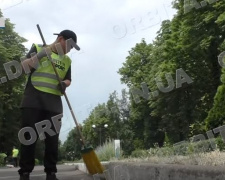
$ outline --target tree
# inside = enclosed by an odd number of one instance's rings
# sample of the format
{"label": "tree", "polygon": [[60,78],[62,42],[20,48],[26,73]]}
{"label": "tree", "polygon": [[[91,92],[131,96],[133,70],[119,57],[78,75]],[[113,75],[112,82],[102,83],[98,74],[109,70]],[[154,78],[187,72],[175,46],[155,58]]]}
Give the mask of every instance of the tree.
{"label": "tree", "polygon": [[[121,77],[121,81],[129,87],[131,92],[131,119],[136,136],[139,140],[146,139],[144,142],[149,148],[156,139],[158,132],[165,132],[170,142],[173,143],[187,139],[193,131],[194,127],[204,126],[204,120],[212,105],[212,101],[220,82],[221,69],[216,59],[219,53],[219,49],[224,46],[223,40],[224,30],[221,25],[224,25],[224,4],[221,2],[216,2],[203,8],[197,10],[193,9],[191,13],[184,13],[184,5],[182,0],[175,0],[173,4],[175,9],[177,9],[177,13],[171,21],[167,20],[162,22],[162,24],[153,43],[148,44],[143,40],[130,50],[125,62],[119,70]],[[181,69],[192,79],[193,83],[182,83],[181,87],[177,88],[178,78],[182,81],[182,77],[177,76],[177,71]],[[142,96],[139,102],[132,95],[132,88],[139,89],[139,95]],[[195,132],[201,132],[203,128],[198,129],[194,129]],[[161,91],[167,87],[168,91]]]}
{"label": "tree", "polygon": [[[20,112],[19,107],[22,96],[24,81],[26,80],[22,77],[16,79],[5,82],[7,83],[0,84],[0,142],[0,151],[8,152],[8,154],[11,154],[11,150],[14,145],[18,147],[19,143],[17,136],[18,131],[20,126]],[[20,61],[20,58],[25,55],[26,50],[23,44],[26,40],[18,35],[14,30],[14,26],[7,18],[5,24],[5,29],[0,29],[0,60],[2,63],[0,67],[0,77],[6,76],[6,73],[3,64],[14,60]],[[2,17],[2,13],[0,11],[0,17]]]}
{"label": "tree", "polygon": [[[76,127],[70,131],[66,140],[63,145],[64,146],[60,148],[62,154],[63,153],[64,153],[63,158],[64,156],[66,160],[71,160],[73,161],[77,159],[77,160],[81,159],[81,153],[82,143],[80,139],[81,139],[77,129],[77,127]],[[80,127],[82,131],[82,129],[81,125]]]}
{"label": "tree", "polygon": [[[213,106],[209,112],[207,117],[206,120],[206,126],[208,130],[209,130],[213,129],[222,125],[224,125],[225,121],[225,113],[224,109],[225,105],[225,95],[224,97],[225,91],[225,85],[224,83],[218,87],[217,92],[214,98],[214,102]],[[224,74],[222,76],[224,79]]]}
{"label": "tree", "polygon": [[[86,140],[88,144],[94,147],[94,148],[100,145],[100,142],[105,142],[107,138],[110,138],[110,134],[112,126],[111,125],[108,118],[108,110],[105,103],[101,104],[98,104],[91,112],[89,116],[84,122],[83,129],[83,133]],[[106,124],[109,126],[106,128],[104,128],[105,123]],[[97,126],[96,127],[94,130],[93,125]]]}
{"label": "tree", "polygon": [[[109,95],[109,98],[106,103],[99,104],[93,109],[88,118],[84,122],[83,131],[86,141],[94,147],[100,146],[99,140],[101,139],[102,143],[109,139],[113,140],[116,139],[120,139],[122,148],[125,155],[130,155],[133,149],[134,149],[133,144],[133,140],[134,134],[132,129],[130,125],[130,104],[128,94],[125,89],[122,92],[122,97],[120,100],[116,91],[115,91]],[[92,125],[96,125],[96,129],[92,128]],[[106,123],[108,126],[107,128],[103,128]],[[100,129],[101,128],[101,138],[100,136]]]}

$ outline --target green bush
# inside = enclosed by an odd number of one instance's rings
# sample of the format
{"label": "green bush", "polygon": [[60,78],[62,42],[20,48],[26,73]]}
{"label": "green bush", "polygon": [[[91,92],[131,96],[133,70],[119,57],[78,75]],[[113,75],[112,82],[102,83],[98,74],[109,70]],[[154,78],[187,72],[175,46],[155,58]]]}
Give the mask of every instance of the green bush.
{"label": "green bush", "polygon": [[40,165],[40,163],[38,159],[35,159],[35,165]]}
{"label": "green bush", "polygon": [[0,165],[1,167],[4,163],[4,159],[0,154]]}
{"label": "green bush", "polygon": [[174,155],[183,155],[183,156],[188,154],[188,150],[189,152],[191,148],[190,145],[190,143],[189,142],[186,142],[182,143],[178,145],[174,145],[173,147],[174,151]]}
{"label": "green bush", "polygon": [[[174,147],[165,146],[167,147],[157,148],[150,148],[148,151],[150,156],[165,156],[180,155],[184,156],[194,154],[201,153],[210,152],[214,150],[210,142],[215,142],[213,143],[217,144],[215,139],[210,139],[210,141],[208,140],[201,141],[195,142],[189,143],[191,142],[184,142],[177,145],[172,146]],[[225,143],[224,145],[223,141],[218,141],[220,142],[220,144],[216,146],[220,147],[220,149],[224,148],[225,150]]]}
{"label": "green bush", "polygon": [[6,165],[4,163],[4,158],[8,156],[4,153],[0,153],[0,166]]}
{"label": "green bush", "polygon": [[193,153],[202,153],[211,152],[213,149],[212,148],[209,140],[203,140],[205,141],[194,142],[196,143],[191,143],[191,146],[193,146]]}
{"label": "green bush", "polygon": [[158,152],[158,156],[171,156],[175,154],[174,152],[174,148],[172,147],[165,147],[161,148],[157,148],[159,149]]}
{"label": "green bush", "polygon": [[173,147],[174,149],[175,155],[187,155],[199,153],[203,153],[210,152],[214,150],[212,146],[211,147],[211,142],[212,142],[216,143],[215,139],[211,139],[209,140],[205,140],[194,142],[186,142],[179,145]]}
{"label": "green bush", "polygon": [[131,157],[136,158],[140,158],[148,156],[148,154],[149,154],[147,150],[143,150],[137,149],[138,150],[134,150],[131,154]]}
{"label": "green bush", "polygon": [[142,149],[144,149],[144,141],[139,139],[135,139],[133,142],[133,143],[135,150]]}
{"label": "green bush", "polygon": [[115,158],[115,154],[114,143],[113,141],[108,141],[110,142],[105,142],[103,145],[96,148],[96,153],[100,161],[109,161],[111,158]]}
{"label": "green bush", "polygon": [[[143,158],[151,156],[168,156],[179,155],[184,156],[196,154],[201,153],[205,153],[210,152],[217,149],[221,151],[225,151],[225,143],[224,143],[222,138],[219,135],[219,137],[215,139],[205,140],[194,142],[184,142],[177,145],[172,146],[174,147],[167,146],[160,148],[159,147],[151,148],[148,150],[136,150],[132,152],[131,157],[138,158]],[[215,143],[216,147],[212,147],[211,143]]]}
{"label": "green bush", "polygon": [[166,147],[159,148],[159,147],[154,148],[150,148],[148,151],[148,156],[169,156],[174,155],[174,151],[173,147],[166,146]]}
{"label": "green bush", "polygon": [[222,138],[220,137],[222,136],[218,136],[216,139],[216,143],[217,149],[221,150],[219,151],[224,151],[225,149],[225,144]]}

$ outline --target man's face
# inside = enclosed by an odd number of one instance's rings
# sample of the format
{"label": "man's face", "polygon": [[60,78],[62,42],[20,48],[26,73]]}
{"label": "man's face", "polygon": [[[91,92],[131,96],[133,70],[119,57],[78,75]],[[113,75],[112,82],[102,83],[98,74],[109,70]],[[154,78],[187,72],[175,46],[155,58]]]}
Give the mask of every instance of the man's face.
{"label": "man's face", "polygon": [[65,54],[69,53],[72,48],[71,46],[70,46],[67,47],[66,43],[67,45],[65,38],[61,36],[60,36],[58,40],[58,41],[60,44],[63,50],[64,54]]}

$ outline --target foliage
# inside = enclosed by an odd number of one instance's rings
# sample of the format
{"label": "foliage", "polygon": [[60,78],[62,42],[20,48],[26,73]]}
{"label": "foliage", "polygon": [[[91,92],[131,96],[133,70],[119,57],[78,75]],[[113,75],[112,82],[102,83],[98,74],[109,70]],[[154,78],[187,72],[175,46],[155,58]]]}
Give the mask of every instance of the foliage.
{"label": "foliage", "polygon": [[111,140],[110,140],[106,142],[101,146],[97,147],[95,151],[100,161],[108,161],[113,158],[115,158],[115,153],[114,142]]}
{"label": "foliage", "polygon": [[[221,2],[217,2],[213,4],[197,10],[193,9],[191,13],[184,14],[183,1],[177,0],[173,3],[178,12],[171,21],[167,20],[162,22],[162,24],[153,43],[148,44],[144,39],[129,51],[129,54],[119,71],[121,77],[121,81],[129,87],[131,98],[131,115],[130,119],[135,138],[144,140],[145,148],[153,147],[155,143],[163,145],[164,139],[161,133],[167,134],[167,140],[172,144],[186,139],[196,133],[202,133],[205,129],[205,119],[213,105],[213,101],[216,91],[220,94],[215,99],[218,103],[217,112],[210,118],[211,126],[207,126],[207,129],[223,124],[224,112],[222,109],[223,100],[222,96],[223,92],[221,88],[217,89],[220,84],[221,69],[217,58],[225,44],[223,38],[224,30],[221,25],[224,25],[224,15],[225,5]],[[182,68],[193,82],[192,84],[182,81],[180,88],[178,79],[177,70]],[[143,93],[147,91],[143,88],[143,83],[147,84],[149,92],[147,97],[142,94],[138,103],[132,93],[132,88],[137,88]],[[170,88],[165,94],[160,88],[159,83],[162,83],[164,88]],[[166,73],[170,73],[172,79],[170,83],[166,77]],[[159,90],[159,95],[153,96],[152,92]],[[157,133],[160,130],[161,134]]]}
{"label": "foliage", "polygon": [[148,156],[148,151],[146,150],[137,149],[137,150],[132,151],[131,156],[133,158],[142,158]]}
{"label": "foliage", "polygon": [[40,165],[40,163],[38,159],[35,159],[35,165]]}
{"label": "foliage", "polygon": [[[82,144],[80,138],[80,136],[78,132],[77,127],[76,127],[70,131],[68,135],[67,139],[62,146],[60,145],[59,144],[59,148],[60,146],[59,151],[61,153],[59,157],[60,157],[61,161],[62,159],[66,160],[75,161],[73,160],[81,159],[81,150]],[[80,126],[81,131],[82,131],[82,127]]]}
{"label": "foliage", "polygon": [[[195,135],[200,134],[224,124],[225,113],[224,110],[225,100],[224,96],[225,90],[225,71],[218,62],[218,55],[225,50],[225,4],[221,1],[215,2],[199,9],[192,8],[191,12],[184,13],[184,0],[174,0],[173,5],[177,12],[173,19],[163,21],[159,30],[153,42],[149,43],[143,39],[128,51],[127,57],[118,72],[121,77],[121,82],[128,86],[128,90],[122,90],[122,98],[119,98],[117,92],[110,93],[107,103],[98,104],[92,111],[89,116],[85,121],[83,127],[83,132],[85,137],[89,143],[96,147],[100,145],[108,139],[120,139],[122,147],[124,151],[124,156],[128,157],[133,151],[133,156],[138,153],[142,153],[142,149],[150,149],[150,154],[169,155],[173,154],[184,155],[212,151],[208,141],[202,141],[195,143],[182,144],[178,146],[172,147],[173,143],[184,141]],[[101,129],[101,133],[92,128],[93,123],[97,127]],[[218,139],[218,146],[221,150],[223,147]],[[103,125],[108,123],[108,128],[104,130]],[[134,94],[134,90],[139,93]]]}
{"label": "foliage", "polygon": [[225,90],[225,84],[220,86],[219,86],[216,94],[214,98],[214,102],[213,106],[210,111],[209,110],[208,117],[206,119],[206,124],[208,129],[211,129],[219,126],[224,124],[225,120],[225,114],[224,110],[225,104],[225,96],[224,98]]}
{"label": "foliage", "polygon": [[6,165],[4,163],[4,158],[8,156],[4,153],[0,153],[0,166]]}
{"label": "foliage", "polygon": [[[224,143],[222,144],[221,142],[217,142],[216,139],[212,139],[210,140],[211,141],[207,140],[196,142],[191,143],[189,142],[183,142],[178,145],[170,146],[165,146],[161,148],[157,147],[151,148],[148,150],[139,149],[132,152],[131,157],[135,158],[139,158],[156,157],[161,157],[180,156],[184,156],[195,155],[195,154],[211,152],[215,150],[219,149],[220,145],[224,147]],[[215,142],[217,148],[215,149],[214,150],[211,146],[211,142]]]}
{"label": "foliage", "polygon": [[144,149],[144,144],[143,140],[135,139],[134,138],[134,142],[133,140],[135,150]]}
{"label": "foliage", "polygon": [[[19,147],[19,142],[17,137],[20,126],[20,121],[21,117],[19,108],[23,90],[23,87],[25,80],[22,76],[18,78],[7,82],[0,85],[0,143],[0,151],[8,152],[6,154],[11,154],[12,147],[15,146]],[[23,44],[26,40],[18,35],[14,30],[14,26],[7,18],[5,24],[5,29],[0,29],[0,60],[1,64],[0,69],[0,77],[6,76],[6,72],[2,64],[15,60],[20,62],[20,58],[25,55],[26,50]],[[2,17],[2,13],[0,11],[0,17]]]}
{"label": "foliage", "polygon": [[61,142],[59,139],[58,150],[58,163],[66,159],[66,149],[65,151],[66,148]]}
{"label": "foliage", "polygon": [[[133,145],[133,140],[134,134],[129,120],[130,118],[130,114],[129,99],[128,94],[126,90],[122,90],[122,98],[119,100],[117,92],[110,93],[107,103],[99,104],[93,109],[88,118],[84,122],[83,131],[86,141],[94,147],[100,146],[100,142],[104,142],[110,139],[121,139],[121,145],[124,151],[124,155],[129,155],[134,148]],[[104,126],[106,123],[108,126],[106,129]],[[95,124],[96,128],[91,127]]]}
{"label": "foliage", "polygon": [[219,143],[215,140],[217,139],[209,139],[211,140],[206,140],[195,142],[182,142],[178,144],[176,144],[172,146],[165,146],[161,148],[157,147],[153,148],[151,148],[148,150],[148,155],[151,156],[175,156],[173,155],[180,156],[185,156],[195,154],[211,152],[217,149],[213,149],[211,145],[212,142],[216,142],[215,143],[218,148]]}
{"label": "foliage", "polygon": [[219,136],[216,138],[216,142],[217,148],[221,151],[225,151],[225,143],[223,139]]}

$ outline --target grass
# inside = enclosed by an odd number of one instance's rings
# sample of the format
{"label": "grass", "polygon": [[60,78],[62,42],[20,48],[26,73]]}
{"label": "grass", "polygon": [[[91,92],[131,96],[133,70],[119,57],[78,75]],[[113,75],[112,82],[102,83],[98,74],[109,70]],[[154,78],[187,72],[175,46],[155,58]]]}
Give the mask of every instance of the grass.
{"label": "grass", "polygon": [[[144,157],[134,158],[132,157],[120,160],[120,162],[146,162],[158,164],[173,164],[188,165],[192,165],[211,166],[224,166],[225,164],[224,160],[225,158],[225,152],[221,152],[218,150],[217,150],[210,152],[206,153],[202,153],[186,155],[179,155],[163,156],[159,156],[157,155]],[[114,160],[115,163],[118,160]]]}
{"label": "grass", "polygon": [[115,154],[114,141],[111,140],[106,142],[101,146],[100,146],[95,149],[96,154],[98,157],[100,161],[109,161],[115,158]]}
{"label": "grass", "polygon": [[224,166],[225,164],[224,160],[225,158],[225,145],[222,139],[220,138],[216,138],[218,139],[211,139],[211,143],[213,140],[216,145],[216,147],[214,150],[212,147],[209,140],[202,141],[191,143],[187,143],[189,142],[176,146],[171,146],[167,145],[161,148],[155,147],[156,148],[151,148],[148,150],[137,150],[133,151],[130,157],[125,159],[120,160],[126,162],[146,162],[160,164],[176,164],[189,165],[212,166]]}
{"label": "grass", "polygon": [[124,158],[121,156],[120,160],[115,158],[115,154],[114,141],[110,141],[106,142],[101,146],[96,148],[95,151],[100,161],[121,162],[145,162],[159,164],[172,164],[189,165],[212,166],[225,166],[225,146],[224,142],[220,139],[213,139],[216,144],[216,148],[214,151],[210,146],[209,141],[202,141],[194,143],[187,143],[177,146],[171,146],[167,145],[162,148],[154,147],[156,148],[151,148],[147,150],[143,150],[139,149],[132,152],[131,156],[128,158]]}

